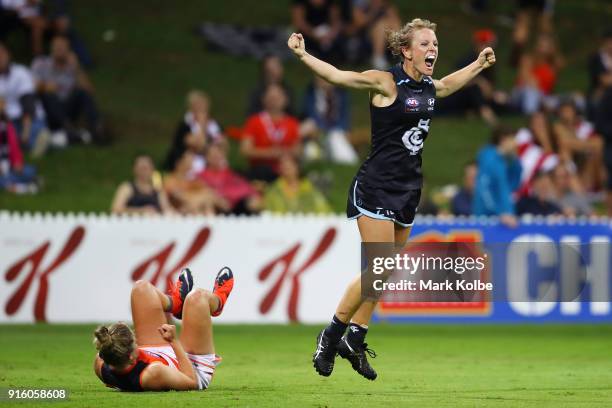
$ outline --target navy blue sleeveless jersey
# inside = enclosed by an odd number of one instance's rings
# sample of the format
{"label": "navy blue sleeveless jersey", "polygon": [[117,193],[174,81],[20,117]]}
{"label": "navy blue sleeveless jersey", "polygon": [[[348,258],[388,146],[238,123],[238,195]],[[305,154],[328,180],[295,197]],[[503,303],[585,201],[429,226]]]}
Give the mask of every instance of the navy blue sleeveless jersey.
{"label": "navy blue sleeveless jersey", "polygon": [[[432,116],[434,112],[436,91],[432,79],[424,76],[419,83],[408,76],[400,63],[392,67],[389,71],[393,76],[397,89],[397,97],[391,105],[384,107],[376,107],[370,103],[371,127],[371,152],[360,168],[349,191],[348,216],[355,217],[354,205],[363,209],[374,210],[378,214],[388,212],[391,219],[404,218],[402,222],[411,223],[407,218],[413,218],[423,181],[421,156],[425,139],[428,135]],[[405,217],[398,217],[398,212],[409,210]]]}

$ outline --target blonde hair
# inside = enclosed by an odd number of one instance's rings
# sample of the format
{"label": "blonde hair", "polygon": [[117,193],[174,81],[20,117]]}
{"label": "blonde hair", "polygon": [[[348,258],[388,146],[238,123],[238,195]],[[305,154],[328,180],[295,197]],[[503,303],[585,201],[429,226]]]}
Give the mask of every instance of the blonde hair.
{"label": "blonde hair", "polygon": [[120,322],[107,326],[99,326],[94,333],[94,344],[100,356],[105,363],[117,367],[123,367],[128,363],[132,354],[136,348],[134,334],[127,324]]}
{"label": "blonde hair", "polygon": [[210,99],[208,95],[204,92],[198,89],[193,89],[188,92],[186,99],[187,108],[189,109],[194,100],[199,99],[203,101],[207,107],[208,109],[210,105]]}
{"label": "blonde hair", "polygon": [[388,31],[387,36],[388,46],[394,56],[401,56],[403,59],[402,49],[410,47],[416,31],[423,29],[430,29],[435,32],[437,25],[425,19],[415,18],[399,30],[395,31]]}

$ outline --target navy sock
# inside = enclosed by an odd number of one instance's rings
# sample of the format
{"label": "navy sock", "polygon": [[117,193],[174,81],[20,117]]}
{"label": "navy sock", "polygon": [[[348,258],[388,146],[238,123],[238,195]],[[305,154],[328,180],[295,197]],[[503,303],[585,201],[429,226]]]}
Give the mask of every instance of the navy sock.
{"label": "navy sock", "polygon": [[364,344],[365,340],[368,330],[367,326],[365,327],[351,322],[349,326],[349,330],[347,336],[347,341],[351,347],[358,347]]}
{"label": "navy sock", "polygon": [[325,336],[329,339],[332,344],[338,343],[346,330],[348,325],[340,320],[334,315],[332,320],[325,330]]}

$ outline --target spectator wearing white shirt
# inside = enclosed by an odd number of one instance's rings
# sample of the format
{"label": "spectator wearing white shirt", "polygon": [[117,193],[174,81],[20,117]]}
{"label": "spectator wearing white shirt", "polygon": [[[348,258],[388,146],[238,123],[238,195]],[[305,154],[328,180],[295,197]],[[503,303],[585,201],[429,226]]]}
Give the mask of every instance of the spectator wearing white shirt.
{"label": "spectator wearing white shirt", "polygon": [[18,132],[21,144],[32,150],[33,154],[38,155],[45,151],[48,134],[44,120],[44,113],[37,103],[33,78],[27,67],[12,62],[10,52],[4,44],[0,42],[0,97],[6,101],[6,113]]}

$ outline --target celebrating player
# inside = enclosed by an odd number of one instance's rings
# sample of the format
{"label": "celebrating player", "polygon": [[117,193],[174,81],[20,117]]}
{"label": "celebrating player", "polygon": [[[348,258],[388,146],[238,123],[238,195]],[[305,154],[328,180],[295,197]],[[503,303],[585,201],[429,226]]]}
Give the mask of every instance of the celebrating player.
{"label": "celebrating player", "polygon": [[[211,316],[220,315],[233,287],[233,272],[227,267],[223,267],[216,276],[213,292],[198,288],[193,290],[193,278],[189,269],[183,269],[176,283],[171,289],[169,295],[164,294],[149,282],[139,281],[135,283],[131,293],[131,305],[135,334],[127,324],[121,322],[96,328],[94,343],[98,351],[94,363],[95,374],[108,386],[126,391],[174,390],[203,390],[209,387],[216,366],[221,359],[215,353],[212,332]],[[183,320],[183,328],[179,340],[176,336],[176,327],[167,323],[165,312],[172,313],[174,317]]]}
{"label": "celebrating player", "polygon": [[[495,55],[491,48],[484,49],[473,63],[439,80],[431,79],[438,54],[438,43],[435,32],[436,25],[427,20],[414,19],[399,30],[389,34],[389,45],[394,55],[401,57],[401,62],[387,71],[370,70],[361,73],[341,70],[307,53],[303,36],[293,32],[288,41],[288,46],[301,61],[316,74],[334,85],[369,91],[372,137],[371,152],[360,168],[349,189],[347,212],[348,218],[356,218],[362,242],[386,242],[404,246],[410,233],[421,192],[422,182],[421,156],[424,142],[428,134],[436,98],[450,95],[465,85],[480,72],[495,63]],[[370,319],[377,301],[362,299],[360,277],[356,277],[349,285],[337,308],[332,323],[318,334],[316,351],[313,357],[314,366],[319,375],[328,376],[332,373],[336,353],[348,360],[359,374],[371,380],[378,376],[367,360],[366,353],[375,356],[364,341]],[[343,335],[350,324],[348,335]]]}

